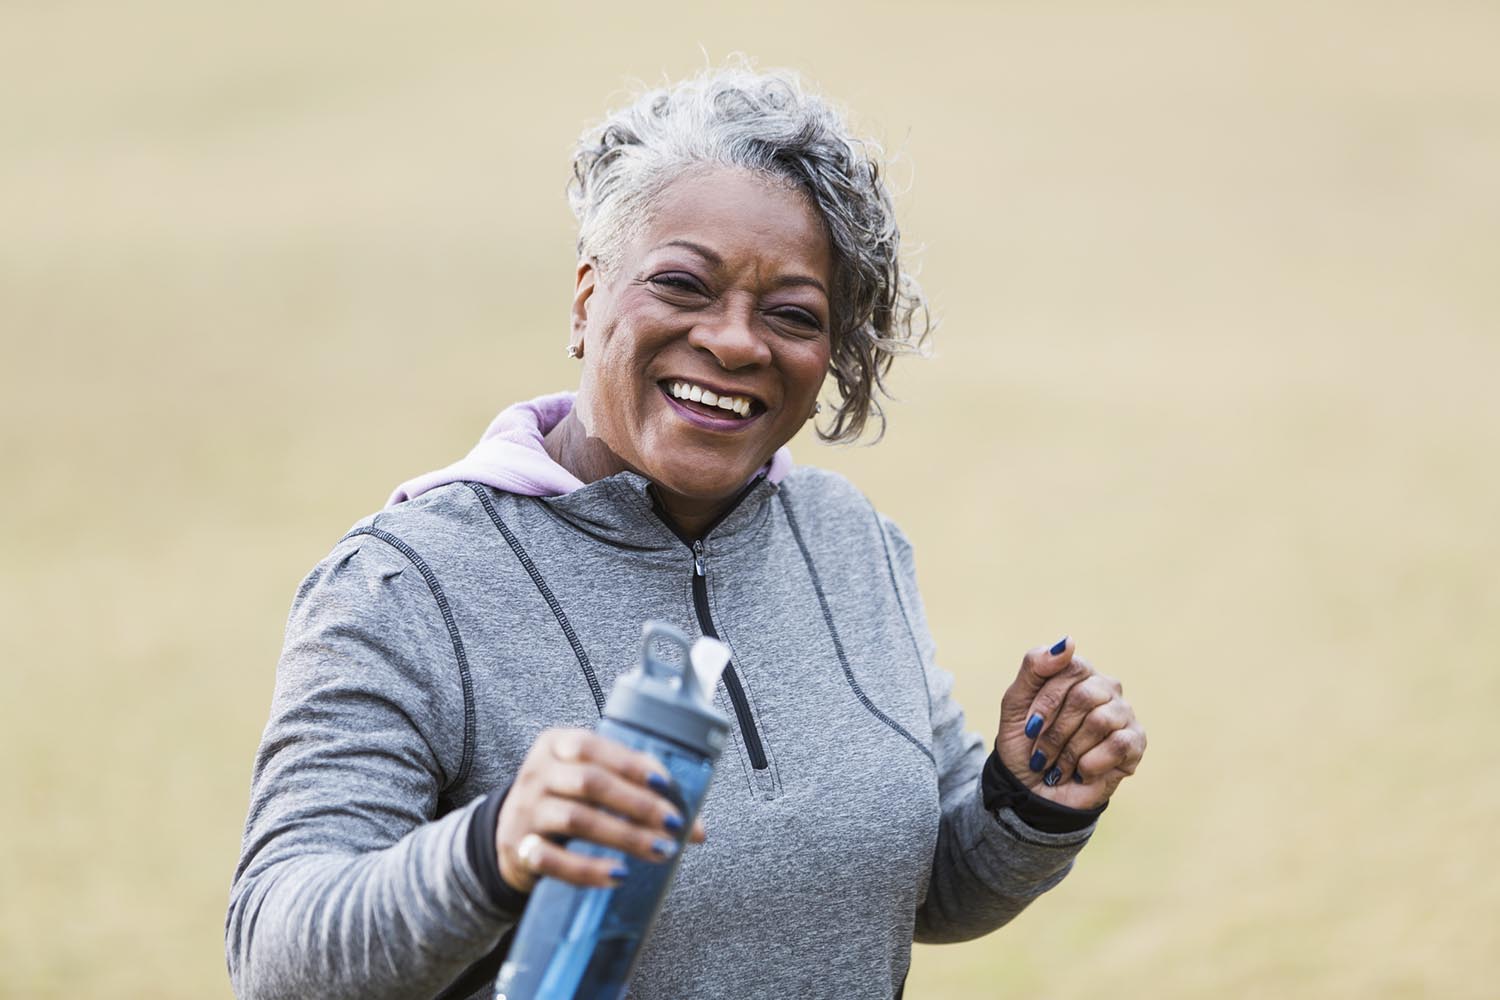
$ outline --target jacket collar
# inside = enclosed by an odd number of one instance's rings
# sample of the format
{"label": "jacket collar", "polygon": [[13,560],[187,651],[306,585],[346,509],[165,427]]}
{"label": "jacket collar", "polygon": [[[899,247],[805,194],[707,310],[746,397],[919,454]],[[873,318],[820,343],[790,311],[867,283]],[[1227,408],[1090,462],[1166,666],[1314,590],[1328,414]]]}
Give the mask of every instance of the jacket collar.
{"label": "jacket collar", "polygon": [[[633,472],[622,472],[585,485],[565,494],[538,498],[549,510],[577,529],[606,543],[628,549],[683,552],[693,540],[680,536],[658,511],[648,479]],[[778,486],[763,474],[757,476],[742,492],[729,510],[706,533],[703,539],[705,549],[711,553],[730,552],[748,543],[769,512],[768,500],[778,492]]]}

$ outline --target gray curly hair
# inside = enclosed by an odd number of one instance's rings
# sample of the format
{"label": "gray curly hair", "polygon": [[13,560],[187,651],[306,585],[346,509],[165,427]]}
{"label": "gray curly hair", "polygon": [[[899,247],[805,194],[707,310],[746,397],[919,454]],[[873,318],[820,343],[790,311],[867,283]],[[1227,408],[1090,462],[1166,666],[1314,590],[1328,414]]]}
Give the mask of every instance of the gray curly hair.
{"label": "gray curly hair", "polygon": [[746,66],[709,70],[669,86],[648,91],[583,133],[574,156],[568,199],[579,224],[578,251],[608,268],[648,216],[654,198],[686,170],[716,164],[747,169],[791,185],[808,196],[826,225],[834,255],[830,371],[841,395],[828,426],[818,428],[819,437],[830,442],[855,441],[873,420],[878,441],[886,424],[879,396],[890,398],[885,381],[895,355],[921,352],[933,324],[920,288],[900,264],[900,237],[890,196],[877,163],[878,145],[851,136],[841,114],[826,100],[807,91],[790,71],[758,72]]}

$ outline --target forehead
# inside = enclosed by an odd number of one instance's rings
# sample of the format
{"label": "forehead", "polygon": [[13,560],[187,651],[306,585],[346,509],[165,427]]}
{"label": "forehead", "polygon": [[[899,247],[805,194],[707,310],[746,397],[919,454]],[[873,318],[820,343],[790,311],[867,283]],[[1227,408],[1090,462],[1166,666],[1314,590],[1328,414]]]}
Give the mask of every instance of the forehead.
{"label": "forehead", "polygon": [[749,263],[811,273],[824,279],[826,288],[833,257],[824,223],[807,195],[790,185],[742,169],[721,167],[693,171],[668,183],[653,200],[651,210],[636,241],[637,253],[649,252],[672,240],[685,240],[707,246],[724,259],[726,266]]}

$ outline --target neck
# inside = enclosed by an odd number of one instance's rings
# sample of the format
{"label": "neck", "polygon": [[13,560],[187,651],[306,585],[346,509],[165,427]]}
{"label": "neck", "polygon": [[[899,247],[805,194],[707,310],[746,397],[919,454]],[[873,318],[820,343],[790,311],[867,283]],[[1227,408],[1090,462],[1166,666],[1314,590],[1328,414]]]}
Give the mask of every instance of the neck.
{"label": "neck", "polygon": [[653,483],[658,508],[662,510],[685,538],[700,539],[732,503],[732,499],[708,502],[675,494]]}
{"label": "neck", "polygon": [[576,407],[543,436],[543,446],[551,458],[583,483],[587,484],[629,469],[600,439],[589,437],[577,415]]}
{"label": "neck", "polygon": [[[607,447],[602,440],[589,436],[577,416],[574,408],[542,438],[545,449],[551,458],[583,483],[588,484],[623,471],[640,472],[624,462]],[[660,509],[684,537],[697,539],[728,509],[734,498],[706,500],[675,493],[653,481],[653,489]]]}

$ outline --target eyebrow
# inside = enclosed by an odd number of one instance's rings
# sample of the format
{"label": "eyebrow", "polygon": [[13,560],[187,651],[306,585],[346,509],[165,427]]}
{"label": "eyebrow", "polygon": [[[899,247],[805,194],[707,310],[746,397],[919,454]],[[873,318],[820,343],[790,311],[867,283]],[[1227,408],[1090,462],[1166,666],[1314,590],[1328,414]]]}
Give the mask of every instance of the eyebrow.
{"label": "eyebrow", "polygon": [[[724,263],[723,257],[711,249],[701,244],[685,239],[670,239],[654,247],[651,252],[670,246],[684,248],[700,256],[715,267],[722,267]],[[784,275],[775,280],[776,287],[799,286],[813,287],[823,293],[826,298],[829,294],[823,283],[814,277],[802,275]]]}

